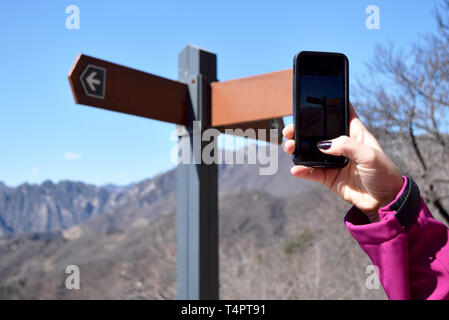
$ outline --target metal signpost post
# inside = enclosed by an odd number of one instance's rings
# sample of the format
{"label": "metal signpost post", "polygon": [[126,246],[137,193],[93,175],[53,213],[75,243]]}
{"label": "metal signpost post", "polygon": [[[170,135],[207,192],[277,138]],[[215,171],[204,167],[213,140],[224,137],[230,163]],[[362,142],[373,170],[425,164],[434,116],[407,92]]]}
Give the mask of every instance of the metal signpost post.
{"label": "metal signpost post", "polygon": [[[191,45],[184,48],[179,55],[178,70],[178,82],[81,54],[77,57],[68,77],[76,103],[172,123],[185,127],[183,139],[188,139],[191,145],[190,152],[191,164],[180,164],[177,169],[177,286],[179,299],[219,299],[218,192],[218,171],[216,163],[207,164],[196,158],[194,144],[199,143],[199,158],[206,143],[201,140],[203,131],[208,128],[216,128],[223,132],[227,128],[277,129],[278,133],[278,143],[282,142],[280,132],[283,127],[282,117],[292,113],[292,69],[223,82],[217,82],[217,68],[216,55]],[[201,130],[193,130],[193,121],[199,121]],[[271,139],[269,134],[262,139]]]}
{"label": "metal signpost post", "polygon": [[[218,267],[219,263],[218,258],[218,171],[216,163],[208,164],[202,163],[201,159],[195,159],[194,141],[200,141],[199,156],[203,151],[202,132],[211,125],[211,104],[210,83],[217,80],[216,71],[216,55],[192,46],[188,46],[179,54],[178,73],[179,80],[187,84],[189,88],[191,106],[186,129],[189,137],[180,137],[184,139],[188,138],[191,146],[190,153],[191,164],[180,164],[177,169],[177,236],[178,255],[177,278],[178,297],[185,299],[218,299]],[[192,126],[193,121],[201,121],[201,130],[194,132]]]}

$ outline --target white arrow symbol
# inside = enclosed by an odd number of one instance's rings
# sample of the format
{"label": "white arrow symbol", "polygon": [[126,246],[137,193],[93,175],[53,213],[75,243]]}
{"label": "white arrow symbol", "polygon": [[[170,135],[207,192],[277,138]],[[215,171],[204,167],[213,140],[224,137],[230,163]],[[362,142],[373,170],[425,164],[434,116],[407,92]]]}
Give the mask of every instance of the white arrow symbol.
{"label": "white arrow symbol", "polygon": [[97,74],[97,72],[93,71],[86,79],[86,81],[89,86],[91,90],[95,91],[95,86],[93,85],[98,85],[102,82],[98,79],[95,79],[95,77]]}

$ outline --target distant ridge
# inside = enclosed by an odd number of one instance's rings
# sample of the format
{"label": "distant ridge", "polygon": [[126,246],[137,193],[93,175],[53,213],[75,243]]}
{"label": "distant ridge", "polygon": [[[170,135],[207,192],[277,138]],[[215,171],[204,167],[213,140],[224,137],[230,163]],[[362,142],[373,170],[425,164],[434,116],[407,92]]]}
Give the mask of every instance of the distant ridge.
{"label": "distant ridge", "polygon": [[[123,186],[112,184],[101,186],[66,180],[57,183],[47,180],[40,184],[33,184],[25,183],[13,188],[6,187],[4,183],[0,182],[0,235],[10,235],[39,232],[51,232],[64,230],[88,220],[96,216],[117,211],[135,211],[164,199],[174,201],[176,197],[176,171],[173,169],[149,179]],[[235,192],[235,190],[257,190],[267,192],[275,196],[285,197],[322,187],[316,184],[292,178],[289,169],[292,165],[290,157],[284,154],[279,146],[276,150],[278,154],[278,170],[275,175],[263,176],[259,174],[259,165],[247,164],[247,158],[245,164],[219,165],[219,192],[224,194]]]}

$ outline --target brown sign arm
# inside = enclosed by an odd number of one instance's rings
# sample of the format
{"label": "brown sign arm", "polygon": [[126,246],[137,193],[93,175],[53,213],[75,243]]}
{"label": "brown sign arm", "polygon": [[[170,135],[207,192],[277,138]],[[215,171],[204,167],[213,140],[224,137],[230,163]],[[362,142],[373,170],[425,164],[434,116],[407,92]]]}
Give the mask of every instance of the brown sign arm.
{"label": "brown sign arm", "polygon": [[[188,89],[185,84],[109,62],[80,54],[77,58],[68,76],[74,98],[76,103],[143,117],[183,125],[187,125],[187,111],[189,107]],[[93,97],[86,94],[86,84],[83,85],[81,80],[83,73],[87,70],[88,66],[98,67],[106,70],[104,94],[104,98]],[[94,78],[95,74],[88,79],[94,82],[89,85],[96,86],[103,85],[98,78]]]}
{"label": "brown sign arm", "polygon": [[280,71],[222,82],[216,82],[212,83],[212,126],[218,127],[226,125],[278,118],[292,114],[292,69]]}

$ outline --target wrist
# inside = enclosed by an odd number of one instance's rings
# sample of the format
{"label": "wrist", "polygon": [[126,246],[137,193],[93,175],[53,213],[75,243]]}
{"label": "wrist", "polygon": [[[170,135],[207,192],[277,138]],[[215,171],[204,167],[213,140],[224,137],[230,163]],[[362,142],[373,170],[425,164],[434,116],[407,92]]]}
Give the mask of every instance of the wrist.
{"label": "wrist", "polygon": [[398,173],[396,177],[392,179],[390,191],[384,196],[386,197],[381,198],[379,202],[379,206],[377,207],[377,211],[381,208],[386,206],[394,201],[397,197],[404,185],[405,184],[407,183],[407,179]]}
{"label": "wrist", "polygon": [[369,211],[362,211],[368,218],[369,219],[371,223],[378,222],[380,221],[379,213],[377,207],[376,209]]}
{"label": "wrist", "polygon": [[380,222],[379,211],[380,209],[392,203],[397,197],[403,188],[404,184],[408,183],[407,182],[407,178],[403,177],[399,174],[392,180],[391,187],[388,193],[378,199],[378,204],[372,209],[366,210],[362,210],[371,222]]}

